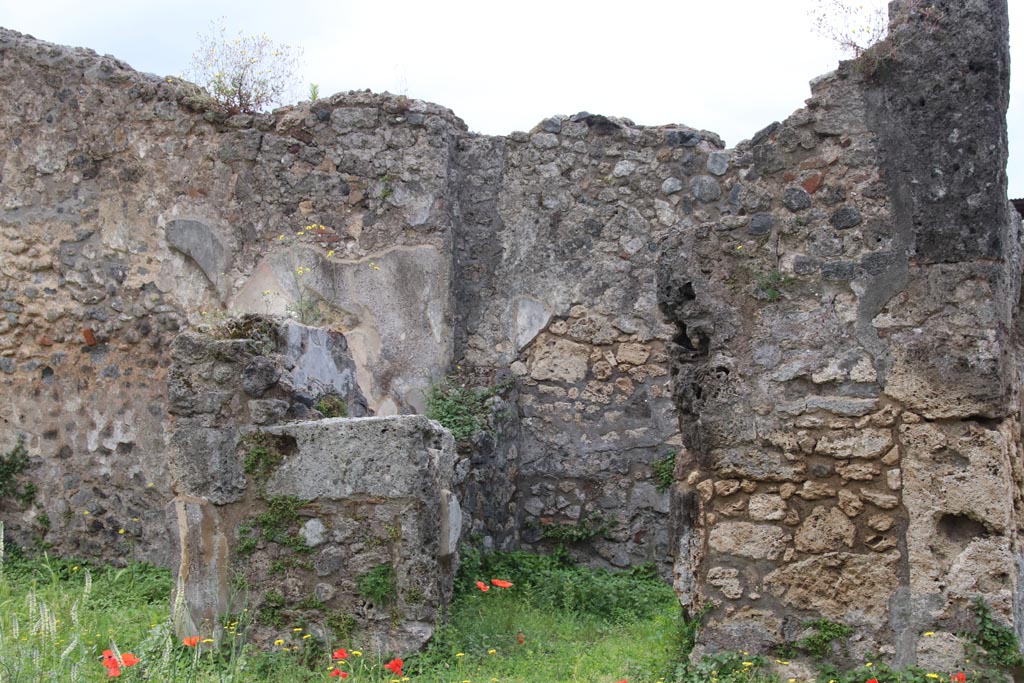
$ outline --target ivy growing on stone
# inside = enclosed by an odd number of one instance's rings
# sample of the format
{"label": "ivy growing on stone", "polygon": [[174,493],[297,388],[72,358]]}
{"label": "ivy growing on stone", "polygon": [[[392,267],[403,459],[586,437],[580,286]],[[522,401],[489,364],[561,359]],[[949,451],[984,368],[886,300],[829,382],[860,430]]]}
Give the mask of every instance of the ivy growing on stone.
{"label": "ivy growing on stone", "polygon": [[1009,669],[1024,666],[1024,659],[1015,632],[1010,628],[994,620],[989,606],[983,598],[979,596],[972,602],[972,607],[977,619],[977,630],[973,633],[967,635],[969,639],[984,650],[983,657],[988,663],[1000,668]]}

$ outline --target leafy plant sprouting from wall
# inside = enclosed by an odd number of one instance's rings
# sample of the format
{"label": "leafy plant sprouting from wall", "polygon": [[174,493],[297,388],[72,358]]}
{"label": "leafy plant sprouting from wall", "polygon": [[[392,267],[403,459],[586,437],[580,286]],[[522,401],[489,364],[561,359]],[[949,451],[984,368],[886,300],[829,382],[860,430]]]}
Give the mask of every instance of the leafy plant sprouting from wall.
{"label": "leafy plant sprouting from wall", "polygon": [[992,618],[991,609],[984,599],[979,596],[972,602],[972,607],[977,619],[977,629],[974,633],[968,634],[968,638],[975,644],[983,649],[983,653],[978,653],[974,656],[990,665],[1003,669],[1008,669],[1024,667],[1024,654],[1022,654],[1019,642],[1014,631],[1009,627],[999,623]]}
{"label": "leafy plant sprouting from wall", "polygon": [[335,394],[324,394],[317,402],[315,407],[325,418],[348,417],[348,409],[347,405],[342,397]]}
{"label": "leafy plant sprouting from wall", "polygon": [[539,524],[541,537],[547,540],[556,541],[560,543],[580,543],[609,533],[615,525],[614,521],[608,520],[599,514],[595,514],[590,517],[574,523],[552,524]]}
{"label": "leafy plant sprouting from wall", "polygon": [[242,438],[241,443],[243,450],[243,471],[254,479],[258,486],[262,488],[283,461],[284,457],[277,445],[273,436],[257,431]]}
{"label": "leafy plant sprouting from wall", "polygon": [[457,442],[469,439],[475,434],[488,430],[488,411],[487,400],[502,390],[502,386],[487,388],[473,388],[462,386],[450,379],[446,379],[429,387],[426,393],[426,416],[441,423],[445,427],[450,430]]}
{"label": "leafy plant sprouting from wall", "polygon": [[0,455],[0,500],[8,497],[24,505],[30,505],[35,501],[36,489],[35,483],[21,481],[21,476],[29,466],[29,459],[23,435],[19,435],[16,443],[12,449],[5,453]]}
{"label": "leafy plant sprouting from wall", "polygon": [[191,66],[186,75],[207,91],[212,99],[230,113],[253,113],[263,111],[274,105],[285,104],[293,99],[293,91],[298,80],[297,73],[302,50],[289,45],[275,43],[266,35],[245,35],[240,31],[236,37],[229,37],[222,18],[212,24],[210,33],[199,36],[199,48],[193,56]]}
{"label": "leafy plant sprouting from wall", "polygon": [[670,488],[674,480],[674,474],[676,458],[676,450],[670,450],[664,457],[656,461],[652,464],[652,470],[655,481],[656,488],[659,492],[663,493]]}
{"label": "leafy plant sprouting from wall", "polygon": [[782,288],[786,285],[793,281],[792,277],[784,276],[778,268],[774,268],[766,272],[757,275],[755,279],[755,283],[759,291],[765,295],[769,301],[775,301],[780,298]]}
{"label": "leafy plant sprouting from wall", "polygon": [[389,562],[375,567],[359,578],[357,584],[360,594],[380,606],[393,604],[397,598],[397,580],[394,568]]}

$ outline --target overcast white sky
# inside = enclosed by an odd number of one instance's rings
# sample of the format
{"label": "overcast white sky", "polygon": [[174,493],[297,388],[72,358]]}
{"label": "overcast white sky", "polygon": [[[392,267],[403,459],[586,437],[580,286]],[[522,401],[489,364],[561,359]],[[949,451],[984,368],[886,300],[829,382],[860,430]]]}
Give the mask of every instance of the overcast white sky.
{"label": "overcast white sky", "polygon": [[[487,0],[287,0],[283,2],[190,0],[0,0],[0,25],[52,42],[87,47],[117,56],[139,70],[165,75],[183,75],[198,44],[197,33],[208,32],[211,21],[224,16],[229,30],[269,34],[274,40],[304,47],[303,83],[318,82],[321,96],[348,89],[385,90],[443,104],[465,120],[471,130],[494,135],[529,129],[548,115],[587,111],[630,118],[639,124],[681,123],[718,132],[730,147],[775,120],[781,120],[809,98],[808,80],[835,67],[841,53],[828,41],[814,34],[807,11],[826,0],[671,0],[590,1],[522,0],[499,3]],[[1009,195],[1024,196],[1024,0],[1010,0],[1013,72],[1011,89]]]}

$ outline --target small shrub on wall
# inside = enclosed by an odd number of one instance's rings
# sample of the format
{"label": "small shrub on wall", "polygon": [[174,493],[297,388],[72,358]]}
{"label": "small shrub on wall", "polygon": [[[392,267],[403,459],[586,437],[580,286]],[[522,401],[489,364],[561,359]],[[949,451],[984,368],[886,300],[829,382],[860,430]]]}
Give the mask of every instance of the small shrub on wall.
{"label": "small shrub on wall", "polygon": [[212,23],[210,34],[199,35],[199,45],[186,76],[205,89],[213,99],[230,113],[256,113],[292,100],[292,92],[298,80],[298,67],[302,52],[300,48],[273,42],[266,34],[246,36],[240,31],[235,38],[229,37],[222,19]]}

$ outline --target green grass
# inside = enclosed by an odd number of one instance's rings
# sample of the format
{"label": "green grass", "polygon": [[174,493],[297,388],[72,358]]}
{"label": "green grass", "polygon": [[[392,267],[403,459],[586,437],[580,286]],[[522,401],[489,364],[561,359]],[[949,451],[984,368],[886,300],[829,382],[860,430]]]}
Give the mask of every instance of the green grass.
{"label": "green grass", "polygon": [[[133,653],[140,663],[121,669],[120,680],[201,683],[255,681],[298,683],[331,680],[330,651],[343,646],[352,654],[340,669],[350,673],[347,681],[387,682],[401,680],[382,667],[392,655],[359,650],[358,639],[324,643],[293,624],[281,624],[280,642],[269,652],[246,645],[247,610],[225,624],[218,643],[209,642],[190,649],[174,636],[169,617],[173,579],[167,570],[137,564],[121,569],[59,559],[24,557],[9,550],[5,559],[0,553],[0,683],[25,683],[54,680],[91,682],[109,680],[100,658],[105,649]],[[427,651],[405,659],[404,675],[412,681],[558,683],[575,681],[657,683],[676,667],[684,625],[671,589],[645,569],[615,574],[575,567],[563,552],[544,557],[521,553],[481,555],[470,552],[459,577],[447,624],[440,627]],[[514,586],[479,591],[475,581],[511,580]]]}
{"label": "green grass", "polygon": [[628,680],[632,683],[656,682],[665,678],[679,653],[677,637],[679,620],[678,606],[668,601],[647,618],[624,621],[611,621],[590,614],[559,611],[539,606],[514,588],[463,596],[453,608],[450,623],[438,631],[429,650],[411,660],[407,669],[420,679],[443,681],[514,681],[522,683],[591,682]]}
{"label": "green grass", "polygon": [[[378,683],[407,680],[443,683],[664,683],[779,683],[765,658],[741,653],[718,653],[691,665],[686,662],[703,613],[686,621],[671,589],[647,566],[614,573],[575,566],[563,548],[546,557],[524,553],[464,553],[447,619],[424,652],[406,658],[402,678],[383,668],[392,654],[362,651],[358,635],[352,637],[353,617],[339,610],[325,614],[323,625],[275,623],[280,638],[268,652],[248,644],[249,611],[243,608],[196,647],[188,647],[174,635],[170,619],[172,580],[169,571],[140,564],[117,568],[44,557],[27,557],[0,546],[0,683],[34,683],[38,681],[100,682],[109,679],[101,660],[104,649],[134,654],[140,662],[121,669],[120,680],[183,683],[240,683],[245,680],[290,683],[342,680],[328,676],[335,666],[350,674],[344,681]],[[911,667],[896,671],[880,661],[848,671],[837,672],[826,663],[831,649],[850,635],[842,625],[822,621],[810,623],[816,633],[793,644],[794,649],[818,658],[823,680],[860,683],[875,677],[881,683],[927,683],[948,679],[951,672],[932,673]],[[998,667],[1013,667],[1019,657],[1016,639],[991,618],[987,605],[976,603],[979,625],[968,637],[978,644],[965,678],[970,683],[990,683],[1008,679]],[[341,646],[351,655],[343,662],[332,663],[330,653]],[[313,632],[331,633],[326,643]],[[502,589],[493,580],[513,583]]]}

